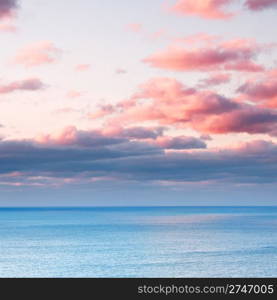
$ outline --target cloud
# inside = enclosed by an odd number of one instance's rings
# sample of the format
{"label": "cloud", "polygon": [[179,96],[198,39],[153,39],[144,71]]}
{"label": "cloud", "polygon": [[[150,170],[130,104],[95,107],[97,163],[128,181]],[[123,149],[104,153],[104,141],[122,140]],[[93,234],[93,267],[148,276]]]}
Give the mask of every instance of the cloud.
{"label": "cloud", "polygon": [[0,19],[7,18],[9,18],[13,16],[15,11],[18,7],[18,1],[16,0],[0,0]]}
{"label": "cloud", "polygon": [[143,62],[148,64],[152,67],[168,70],[177,71],[212,71],[227,70],[249,72],[259,72],[264,70],[263,66],[259,65],[254,62],[255,57],[260,53],[261,47],[251,40],[232,40],[227,42],[215,43],[213,45],[196,47],[188,47],[172,46],[160,52],[158,52],[144,59]]}
{"label": "cloud", "polygon": [[35,78],[30,78],[32,79],[27,79],[19,81],[15,81],[5,85],[1,85],[0,83],[0,94],[6,94],[18,91],[35,91],[43,89],[46,87],[44,83],[39,79]]}
{"label": "cloud", "polygon": [[83,131],[85,130],[77,130],[77,128],[73,126],[69,126],[53,134],[42,134],[36,137],[34,142],[40,145],[51,146],[61,146],[86,148],[110,147],[123,150],[130,149],[134,147],[135,151],[142,148],[157,149],[161,148],[164,149],[172,149],[177,150],[206,148],[206,144],[199,138],[187,136],[180,136],[172,137],[163,135],[165,128],[161,127],[148,128],[146,127],[131,127],[127,128],[117,127],[107,127],[100,129]]}
{"label": "cloud", "polygon": [[199,82],[198,87],[209,87],[213,86],[220,85],[230,82],[231,78],[231,75],[227,73],[218,73],[216,74],[211,74],[210,77],[207,78],[200,81],[200,84]]}
{"label": "cloud", "polygon": [[95,111],[88,114],[88,118],[93,119],[97,119],[108,116],[115,111],[114,107],[112,105],[108,104],[109,105],[102,105]]}
{"label": "cloud", "polygon": [[126,128],[122,130],[122,135],[132,139],[155,139],[160,136],[163,135],[163,132],[165,128],[161,127],[154,128],[138,127],[132,127],[130,128]]}
{"label": "cloud", "polygon": [[[215,93],[208,91],[199,91],[185,86],[175,79],[167,78],[154,78],[141,85],[139,91],[134,95],[132,104],[128,107],[124,107],[124,110],[119,110],[119,120],[116,119],[116,121],[126,122],[157,121],[163,124],[170,124],[185,123],[189,122],[193,119],[203,115],[222,114],[239,108],[239,104]],[[150,99],[141,103],[140,99]],[[120,108],[120,103],[118,105]]]}
{"label": "cloud", "polygon": [[221,115],[214,115],[207,118],[201,120],[201,122],[194,122],[193,125],[194,128],[202,132],[214,134],[237,133],[262,134],[268,134],[272,136],[277,136],[277,112],[265,109],[253,107],[249,105],[250,106],[243,106],[238,110],[234,111]]}
{"label": "cloud", "polygon": [[255,183],[255,184],[276,183],[277,179],[277,166],[276,161],[277,147],[274,143],[260,140],[241,144],[231,148],[181,152],[164,152],[158,147],[141,142],[131,142],[108,145],[87,145],[69,146],[54,144],[40,144],[33,141],[0,141],[0,150],[1,176],[12,174],[15,181],[23,174],[26,181],[27,176],[51,178],[67,178],[67,184],[78,178],[82,181],[87,178],[112,178],[119,180],[134,180],[148,182],[164,181],[185,182],[200,182],[208,180],[218,182]]}
{"label": "cloud", "polygon": [[48,64],[56,62],[59,57],[61,53],[61,50],[55,47],[53,43],[48,41],[41,41],[43,42],[38,42],[27,46],[23,48],[18,52],[13,61],[14,63],[23,65],[26,67],[32,67],[39,66],[44,64]]}
{"label": "cloud", "polygon": [[[276,158],[277,149],[276,144],[263,141],[264,142],[256,142],[248,143],[243,147],[236,149],[209,151],[178,153],[169,153],[161,155],[138,157],[131,159],[117,160],[102,162],[96,162],[93,166],[104,169],[115,174],[124,178],[129,178],[139,180],[148,181],[163,180],[185,182],[199,182],[208,179],[218,181],[246,183],[253,183],[276,182]],[[259,149],[256,145],[262,143],[264,146]]]}
{"label": "cloud", "polygon": [[205,134],[247,133],[252,134],[267,134],[275,137],[277,133],[277,113],[276,111],[227,98],[215,92],[204,90],[199,90],[187,87],[177,80],[169,78],[154,78],[141,85],[136,93],[131,97],[129,101],[124,100],[123,102],[111,107],[109,115],[106,122],[111,125],[119,124],[126,126],[132,124],[140,124],[152,122],[160,126],[174,126],[175,128],[192,129]]}
{"label": "cloud", "polygon": [[[168,9],[176,14],[181,15],[196,16],[204,19],[225,20],[229,19],[233,17],[237,14],[229,10],[228,7],[239,2],[238,0],[178,0],[175,4]],[[277,9],[277,0],[246,0],[241,2],[246,9],[252,11],[259,11],[267,9]]]}
{"label": "cloud", "polygon": [[262,103],[265,107],[277,108],[277,81],[276,77],[277,73],[277,69],[269,71],[261,78],[257,80],[249,80],[244,84],[240,86],[237,90],[240,94],[240,99],[249,101]]}
{"label": "cloud", "polygon": [[74,177],[87,172],[91,172],[98,176],[103,172],[99,169],[93,171],[93,166],[88,166],[94,161],[110,159],[124,159],[131,157],[150,155],[156,155],[164,152],[161,148],[146,142],[132,141],[125,138],[119,137],[106,136],[98,130],[85,131],[79,130],[72,126],[70,126],[57,133],[42,135],[33,140],[5,140],[0,141],[0,159],[1,167],[0,174],[18,174],[14,172],[25,173],[33,173],[33,176],[44,176],[47,172],[49,177],[61,177],[65,174],[70,177]]}
{"label": "cloud", "polygon": [[233,13],[227,12],[225,10],[227,5],[231,4],[234,0],[178,0],[175,5],[171,7],[171,11],[172,11],[178,14],[184,15],[188,15],[197,16],[207,19],[228,19],[234,15]]}
{"label": "cloud", "polygon": [[56,133],[52,134],[38,136],[35,141],[41,144],[52,145],[60,145],[89,147],[93,147],[104,146],[122,143],[128,140],[120,137],[104,136],[100,130],[84,131],[77,130],[75,126],[69,126]]}
{"label": "cloud", "polygon": [[12,24],[8,24],[4,23],[2,24],[0,24],[0,32],[14,32],[12,33],[16,32],[17,28]]}
{"label": "cloud", "polygon": [[200,137],[201,140],[207,141],[211,141],[212,139],[212,137],[208,134],[202,134]]}
{"label": "cloud", "polygon": [[165,149],[179,150],[188,149],[204,149],[207,147],[205,143],[205,142],[198,138],[185,136],[171,137],[165,136],[163,136],[156,139],[155,143]]}
{"label": "cloud", "polygon": [[245,5],[249,10],[256,11],[273,8],[277,8],[277,0],[246,0]]}
{"label": "cloud", "polygon": [[75,66],[75,71],[81,72],[88,71],[91,67],[91,65],[89,64],[80,64]]}
{"label": "cloud", "polygon": [[134,127],[124,128],[116,126],[112,127],[106,127],[102,129],[103,133],[109,136],[114,135],[119,136],[124,138],[140,140],[147,139],[155,139],[160,136],[162,136],[165,129],[164,127],[156,127],[152,128],[146,127]]}

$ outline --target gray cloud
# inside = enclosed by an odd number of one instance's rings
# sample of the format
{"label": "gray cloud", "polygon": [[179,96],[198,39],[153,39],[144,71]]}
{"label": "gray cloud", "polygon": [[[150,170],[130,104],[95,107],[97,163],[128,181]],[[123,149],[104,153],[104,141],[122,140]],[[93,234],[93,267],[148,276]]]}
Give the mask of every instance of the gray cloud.
{"label": "gray cloud", "polygon": [[32,79],[27,79],[19,81],[15,81],[5,85],[0,85],[0,94],[5,94],[14,92],[19,91],[34,91],[43,89],[45,86],[40,79],[34,78],[30,78]]}
{"label": "gray cloud", "polygon": [[80,177],[111,177],[124,180],[155,181],[197,182],[206,181],[219,181],[245,183],[271,183],[277,181],[277,145],[269,142],[258,141],[245,144],[238,149],[217,151],[208,150],[204,151],[166,153],[160,148],[143,142],[126,142],[107,146],[89,147],[72,147],[40,145],[29,141],[0,141],[0,174],[7,174],[12,172],[31,173],[40,176],[44,174],[53,178],[62,177],[73,178]]}
{"label": "gray cloud", "polygon": [[18,0],[0,0],[0,19],[11,15],[16,8],[17,10],[18,4]]}
{"label": "gray cloud", "polygon": [[130,128],[126,128],[122,130],[121,135],[128,138],[141,139],[149,139],[147,138],[153,139],[157,138],[159,136],[163,135],[163,133],[165,129],[164,127],[151,128],[139,127],[132,127]]}
{"label": "gray cloud", "polygon": [[157,140],[157,142],[162,148],[167,149],[177,150],[188,149],[203,149],[207,147],[205,142],[202,140],[198,138],[186,136],[181,136],[177,137],[163,137]]}

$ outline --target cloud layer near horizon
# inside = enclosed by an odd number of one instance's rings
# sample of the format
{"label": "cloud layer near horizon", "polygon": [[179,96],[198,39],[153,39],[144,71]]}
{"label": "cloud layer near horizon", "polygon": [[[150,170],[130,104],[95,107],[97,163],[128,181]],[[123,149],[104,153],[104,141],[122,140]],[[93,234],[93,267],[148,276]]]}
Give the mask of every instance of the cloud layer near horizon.
{"label": "cloud layer near horizon", "polygon": [[[91,138],[90,132],[75,132],[79,137],[73,141],[71,137],[61,137],[57,140],[41,144],[35,141],[0,141],[1,180],[14,183],[25,177],[25,181],[42,184],[40,178],[52,178],[55,183],[55,178],[60,178],[69,183],[82,178],[108,180],[112,177],[117,180],[154,181],[191,182],[212,181],[255,184],[275,182],[277,171],[276,157],[277,151],[277,145],[273,143],[259,140],[247,143],[242,143],[229,149],[186,152],[165,152],[162,148],[143,142],[117,138],[105,138],[101,137]],[[167,140],[163,148],[171,147]],[[86,134],[90,137],[92,142],[87,140]],[[66,131],[72,131],[72,127]]]}

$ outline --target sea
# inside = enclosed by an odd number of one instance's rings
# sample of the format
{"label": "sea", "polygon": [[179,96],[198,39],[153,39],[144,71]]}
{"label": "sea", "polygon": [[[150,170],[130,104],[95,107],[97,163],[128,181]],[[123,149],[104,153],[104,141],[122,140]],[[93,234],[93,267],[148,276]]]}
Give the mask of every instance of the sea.
{"label": "sea", "polygon": [[141,277],[145,278],[166,277],[277,277],[277,207],[245,207],[187,206],[185,207],[90,207],[0,208],[0,277],[16,278],[35,277],[73,278],[77,277],[86,278],[103,277],[107,278]]}

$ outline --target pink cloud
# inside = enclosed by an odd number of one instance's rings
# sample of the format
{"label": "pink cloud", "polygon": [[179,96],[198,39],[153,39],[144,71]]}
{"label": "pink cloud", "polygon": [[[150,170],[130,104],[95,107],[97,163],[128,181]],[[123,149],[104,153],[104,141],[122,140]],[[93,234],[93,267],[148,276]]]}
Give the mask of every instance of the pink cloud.
{"label": "pink cloud", "polygon": [[101,105],[103,106],[99,106],[101,107],[95,111],[88,114],[88,118],[92,119],[96,119],[104,117],[109,115],[113,113],[114,111],[114,107],[111,105]]}
{"label": "pink cloud", "polygon": [[89,64],[80,64],[75,66],[75,71],[81,72],[86,71],[88,71],[91,67],[91,65]]}
{"label": "pink cloud", "polygon": [[245,4],[248,9],[253,11],[257,11],[270,8],[277,8],[277,0],[246,0]]}
{"label": "pink cloud", "polygon": [[262,71],[264,68],[254,62],[255,57],[260,53],[263,48],[251,40],[232,40],[228,42],[213,43],[214,45],[198,47],[188,47],[172,46],[160,52],[154,54],[144,59],[143,61],[153,67],[167,70],[178,71],[197,71],[202,70],[206,71],[225,70],[230,70],[250,72],[255,72]]}
{"label": "pink cloud", "polygon": [[[237,108],[238,104],[228,99],[209,91],[199,91],[185,86],[177,80],[168,78],[155,78],[141,85],[139,91],[133,96],[133,100],[129,107],[126,107],[119,116],[120,121],[116,119],[116,122],[136,122],[152,120],[156,120],[163,124],[185,123],[197,116],[208,114],[220,114]],[[141,103],[141,99],[149,99],[147,100]],[[120,103],[116,106],[121,107]]]}
{"label": "pink cloud", "polygon": [[85,130],[79,130],[74,126],[69,126],[59,131],[55,132],[51,134],[42,134],[36,137],[35,142],[41,144],[45,144],[55,146],[55,145],[64,146],[69,146],[92,147],[97,147],[102,146],[115,145],[128,142],[128,139],[122,135],[122,129],[118,132],[112,132],[110,131],[106,132],[101,129],[96,129],[84,131]]}
{"label": "pink cloud", "polygon": [[41,144],[64,145],[78,145],[82,146],[87,145],[92,145],[97,146],[99,142],[102,145],[108,143],[128,142],[130,140],[142,140],[155,139],[163,135],[164,127],[133,127],[125,128],[117,126],[111,127],[106,127],[90,130],[85,131],[79,130],[74,126],[68,126],[60,130],[50,134],[41,134],[36,137],[35,141]]}
{"label": "pink cloud", "polygon": [[209,77],[205,79],[200,81],[199,87],[206,87],[219,85],[224,84],[230,82],[231,78],[231,75],[227,73],[216,73],[218,74],[213,74]]}
{"label": "pink cloud", "polygon": [[273,69],[264,74],[262,78],[255,80],[250,80],[241,86],[237,90],[240,94],[240,99],[249,101],[262,103],[265,107],[277,108],[277,79],[276,77],[277,73],[277,69]]}
{"label": "pink cloud", "polygon": [[34,91],[43,89],[45,86],[42,82],[42,81],[36,78],[30,78],[32,79],[27,79],[19,81],[15,81],[5,85],[1,85],[0,83],[0,94],[4,94],[11,93],[17,91]]}
{"label": "pink cloud", "polygon": [[75,126],[69,126],[53,134],[48,134],[46,135],[42,134],[36,137],[35,141],[42,144],[57,144],[66,145],[74,143],[76,141],[78,132]]}
{"label": "pink cloud", "polygon": [[13,25],[12,24],[8,24],[2,23],[4,24],[0,24],[0,32],[16,32],[17,28]]}
{"label": "pink cloud", "polygon": [[127,125],[145,122],[153,122],[156,124],[164,126],[172,126],[179,128],[193,129],[201,133],[208,134],[242,133],[257,134],[268,134],[273,136],[277,136],[277,113],[269,109],[235,101],[208,90],[203,91],[190,88],[185,86],[176,80],[168,78],[155,78],[140,86],[139,91],[131,97],[132,100],[129,106],[125,106],[122,111],[120,103],[114,106],[107,121],[109,125],[121,124],[122,125]]}
{"label": "pink cloud", "polygon": [[263,109],[250,106],[246,106],[234,111],[221,115],[214,115],[207,118],[202,119],[201,122],[194,122],[193,125],[195,129],[202,132],[215,134],[236,133],[263,134],[268,134],[273,136],[277,136],[277,113],[266,109]]}
{"label": "pink cloud", "polygon": [[[171,8],[170,6],[170,11],[180,15],[184,15],[197,16],[206,19],[229,19],[235,16],[235,12],[228,11],[228,7],[232,4],[239,3],[239,0],[178,0]],[[241,1],[248,10],[253,11],[258,11],[268,9],[277,9],[277,0],[244,0],[246,1]]]}
{"label": "pink cloud", "polygon": [[53,133],[47,134],[41,134],[37,136],[34,140],[36,143],[55,146],[86,146],[84,147],[90,146],[94,146],[105,145],[111,143],[111,145],[114,141],[112,137],[105,136],[99,129],[95,130],[85,131],[79,130],[74,126],[68,126]]}
{"label": "pink cloud", "polygon": [[178,0],[176,4],[172,7],[171,8],[172,11],[178,14],[184,15],[188,15],[197,16],[207,19],[228,19],[234,15],[233,13],[227,12],[225,11],[226,7],[227,6],[233,2],[235,0]]}
{"label": "pink cloud", "polygon": [[14,59],[15,63],[24,65],[26,67],[33,67],[56,62],[61,53],[61,50],[55,47],[53,43],[48,41],[42,41],[44,42],[40,42],[29,45],[20,50]]}

